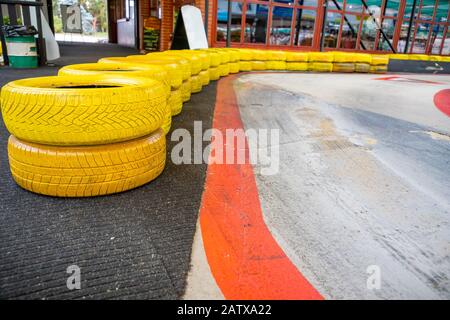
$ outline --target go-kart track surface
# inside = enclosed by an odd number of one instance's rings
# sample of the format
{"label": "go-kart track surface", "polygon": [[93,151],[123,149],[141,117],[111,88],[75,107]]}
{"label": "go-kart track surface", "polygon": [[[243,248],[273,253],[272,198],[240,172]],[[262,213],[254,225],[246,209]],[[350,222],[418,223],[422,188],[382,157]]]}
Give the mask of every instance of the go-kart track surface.
{"label": "go-kart track surface", "polygon": [[[117,195],[87,199],[59,199],[36,195],[20,189],[12,180],[8,168],[6,150],[7,131],[1,123],[0,184],[0,297],[45,299],[66,298],[147,298],[152,299],[183,298],[312,298],[316,299],[371,298],[450,298],[450,118],[447,113],[449,97],[445,91],[436,97],[437,93],[450,87],[450,76],[391,74],[384,75],[275,73],[269,72],[227,77],[205,88],[185,105],[182,115],[173,118],[173,129],[184,128],[193,133],[193,121],[203,121],[203,129],[233,127],[279,129],[279,172],[273,175],[262,175],[259,166],[175,165],[169,160],[173,143],[168,143],[168,166],[159,178],[146,186]],[[66,287],[66,268],[73,263],[81,266],[82,290],[69,291]],[[380,271],[380,289],[368,289],[367,281],[374,266]]]}
{"label": "go-kart track surface", "polygon": [[[298,269],[325,298],[420,298],[450,298],[450,224],[450,117],[437,109],[433,102],[435,93],[450,86],[449,76],[308,74],[272,74],[241,75],[234,83],[241,118],[245,128],[268,128],[280,130],[280,173],[270,176],[261,175],[258,167],[253,168],[264,220],[277,242]],[[371,266],[379,267],[382,287],[378,290],[368,290],[366,283]],[[446,102],[448,107],[450,96],[446,95]]]}

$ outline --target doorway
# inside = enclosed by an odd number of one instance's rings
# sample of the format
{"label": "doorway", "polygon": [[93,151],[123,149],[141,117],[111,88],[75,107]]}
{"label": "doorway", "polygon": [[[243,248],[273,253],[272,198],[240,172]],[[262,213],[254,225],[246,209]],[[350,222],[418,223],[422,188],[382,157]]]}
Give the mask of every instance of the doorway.
{"label": "doorway", "polygon": [[137,48],[139,41],[139,27],[138,0],[108,0],[109,40],[110,43],[117,43],[123,46]]}

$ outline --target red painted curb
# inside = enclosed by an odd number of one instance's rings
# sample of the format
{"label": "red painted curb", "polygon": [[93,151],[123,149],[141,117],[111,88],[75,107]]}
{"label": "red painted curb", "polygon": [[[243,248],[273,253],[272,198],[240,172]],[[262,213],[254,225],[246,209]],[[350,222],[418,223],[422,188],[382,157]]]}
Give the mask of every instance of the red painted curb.
{"label": "red painted curb", "polygon": [[441,85],[445,83],[426,80],[410,78],[402,76],[393,75],[391,76],[386,76],[375,78],[373,80],[392,81],[399,81],[404,82],[419,83],[432,84]]}
{"label": "red painted curb", "polygon": [[450,117],[450,89],[446,89],[439,91],[434,97],[434,103],[439,110],[445,114]]}
{"label": "red painted curb", "polygon": [[[245,164],[209,164],[200,213],[200,222],[205,251],[213,275],[226,299],[324,299],[320,294],[297,269],[285,254],[273,237],[264,222],[255,179],[252,166],[247,160]],[[219,130],[224,134],[226,129],[236,129],[243,128],[235,95],[232,84],[236,76],[231,76],[221,80],[218,84],[216,105],[214,114],[213,127]],[[245,149],[249,150],[247,140]]]}

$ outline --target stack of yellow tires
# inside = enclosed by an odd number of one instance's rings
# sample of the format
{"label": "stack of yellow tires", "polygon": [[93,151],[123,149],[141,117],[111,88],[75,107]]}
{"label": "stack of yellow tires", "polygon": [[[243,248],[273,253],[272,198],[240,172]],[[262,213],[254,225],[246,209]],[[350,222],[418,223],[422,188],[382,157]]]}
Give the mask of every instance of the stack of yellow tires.
{"label": "stack of yellow tires", "polygon": [[161,127],[164,121],[166,109],[167,90],[162,82],[148,78],[106,75],[72,76],[72,75],[19,80],[11,82],[3,87],[1,93],[1,103],[3,119],[8,130],[11,134],[8,143],[8,155],[12,175],[17,184],[30,191],[45,195],[63,197],[84,197],[111,194],[131,189],[142,185],[156,178],[164,169],[166,157],[166,148],[165,135]]}
{"label": "stack of yellow tires", "polygon": [[369,72],[372,73],[386,73],[388,69],[389,57],[388,55],[372,55],[371,63]]}
{"label": "stack of yellow tires", "polygon": [[78,76],[104,75],[115,76],[119,75],[123,76],[142,77],[153,79],[162,83],[166,92],[166,108],[164,120],[162,127],[165,134],[167,134],[171,126],[172,112],[170,103],[171,91],[169,73],[162,67],[153,65],[122,63],[110,63],[106,64],[94,63],[88,63],[86,64],[78,64],[66,66],[59,70],[58,75],[62,76],[66,75],[69,76]]}
{"label": "stack of yellow tires", "polygon": [[[171,89],[168,101],[171,110],[171,114],[174,115],[181,113],[183,102],[183,95],[182,88],[184,88],[183,81],[187,81],[190,77],[190,65],[188,61],[180,57],[155,57],[153,60],[144,55],[133,55],[126,57],[109,57],[100,59],[98,62],[102,64],[136,64],[140,65],[143,64],[153,67],[162,67],[167,73]],[[190,98],[190,91],[187,92]]]}
{"label": "stack of yellow tires", "polygon": [[286,55],[286,70],[293,71],[308,71],[309,65],[308,67],[308,63],[309,57],[307,52],[298,52],[295,51],[291,52],[287,52]]}
{"label": "stack of yellow tires", "polygon": [[355,72],[355,62],[354,55],[343,52],[332,52],[333,58],[333,65],[332,70],[333,72],[350,73]]}
{"label": "stack of yellow tires", "polygon": [[[355,72],[362,73],[369,73],[372,61],[372,55],[368,54],[359,53],[355,53],[353,54],[355,66]],[[385,71],[387,72],[387,68]]]}
{"label": "stack of yellow tires", "polygon": [[253,50],[249,49],[240,49],[239,52],[239,56],[240,58],[239,62],[240,72],[247,72],[252,71],[252,63],[251,63],[254,59],[254,55]]}
{"label": "stack of yellow tires", "polygon": [[333,60],[334,58],[333,53],[329,52],[311,52],[309,53],[308,54],[308,69],[309,71],[318,72],[332,72],[333,70]]}
{"label": "stack of yellow tires", "polygon": [[11,134],[8,144],[8,151],[12,175],[16,182],[25,189],[45,195],[67,197],[97,196],[128,190],[144,184],[156,178],[162,171],[165,165],[165,136],[171,128],[172,118],[182,112],[183,104],[191,99],[191,94],[198,93],[210,82],[238,72],[272,70],[327,72],[366,72],[381,73],[386,72],[390,56],[340,52],[307,52],[271,50],[224,48],[196,50],[177,50],[124,57],[105,57],[94,63],[72,65],[61,68],[57,77],[26,79],[12,82],[3,87],[0,95],[3,118],[7,128]]}

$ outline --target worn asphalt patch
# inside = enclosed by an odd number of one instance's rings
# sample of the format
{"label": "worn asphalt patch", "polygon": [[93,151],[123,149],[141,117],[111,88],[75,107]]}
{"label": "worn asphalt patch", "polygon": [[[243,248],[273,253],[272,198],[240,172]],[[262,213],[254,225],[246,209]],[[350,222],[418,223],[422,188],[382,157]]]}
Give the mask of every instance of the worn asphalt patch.
{"label": "worn asphalt patch", "polygon": [[[449,299],[450,261],[448,257],[450,177],[449,165],[450,147],[445,131],[377,112],[382,108],[378,99],[386,99],[387,89],[382,96],[349,96],[346,104],[326,100],[321,91],[304,93],[308,88],[301,80],[302,75],[290,76],[292,85],[288,91],[285,84],[279,85],[288,75],[248,75],[237,79],[235,86],[242,120],[246,129],[268,128],[280,130],[280,171],[272,176],[259,174],[261,165],[253,167],[265,221],[272,234],[289,258],[322,295],[329,299]],[[412,119],[418,115],[415,107],[394,96],[391,103],[383,106],[394,115],[402,115],[396,109],[406,110],[404,119]],[[429,112],[430,124],[434,118],[447,120],[446,116],[435,111],[430,94],[429,102],[419,107]],[[328,95],[343,99],[340,95],[345,92],[345,77],[340,83],[328,88]],[[368,285],[372,271],[379,270],[380,287],[374,288]],[[347,82],[355,92],[362,92],[367,84],[359,82]],[[324,84],[333,75],[318,75]],[[411,95],[417,91],[417,84],[408,90]],[[371,103],[380,105],[369,110]]]}
{"label": "worn asphalt patch", "polygon": [[[8,134],[2,120],[0,124],[0,299],[177,299],[183,296],[186,284],[186,276],[189,270],[191,252],[207,165],[174,165],[169,158],[173,145],[168,134],[168,159],[166,167],[161,176],[149,184],[124,193],[103,197],[72,199],[54,198],[33,194],[18,187],[10,175],[6,149]],[[210,128],[215,103],[216,85],[213,81],[201,94],[192,95],[191,101],[185,104],[182,113],[173,119],[173,129],[183,128],[192,133],[194,120],[203,122],[203,128]],[[81,268],[81,290],[67,290],[66,281],[70,275],[66,273],[67,267],[75,264]]]}

